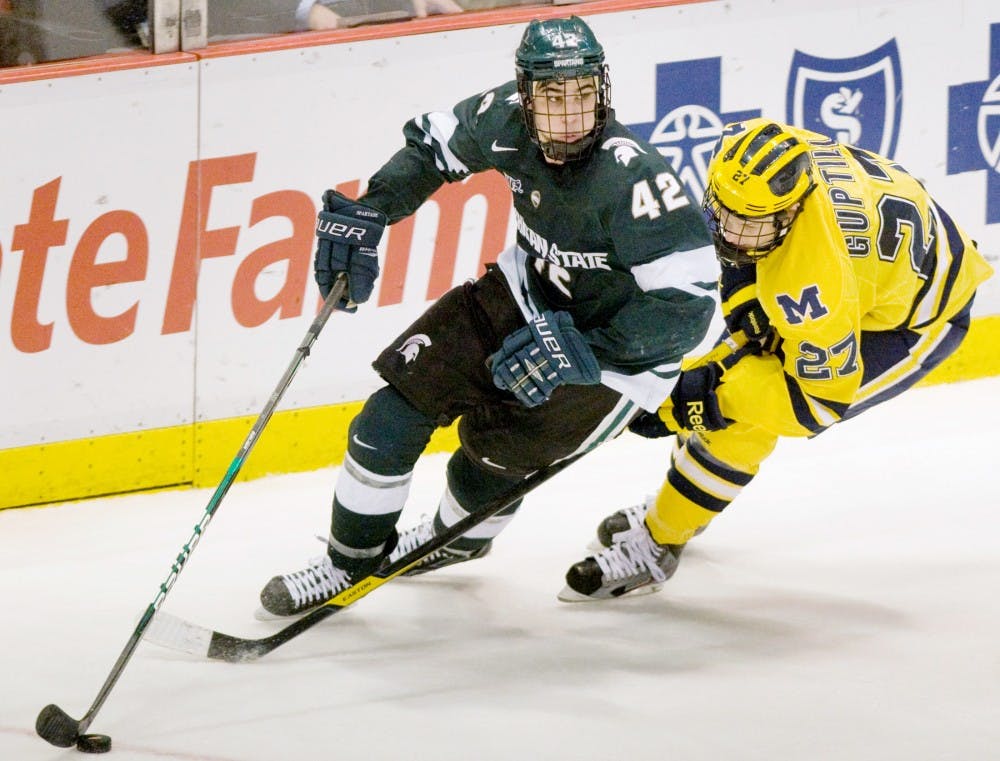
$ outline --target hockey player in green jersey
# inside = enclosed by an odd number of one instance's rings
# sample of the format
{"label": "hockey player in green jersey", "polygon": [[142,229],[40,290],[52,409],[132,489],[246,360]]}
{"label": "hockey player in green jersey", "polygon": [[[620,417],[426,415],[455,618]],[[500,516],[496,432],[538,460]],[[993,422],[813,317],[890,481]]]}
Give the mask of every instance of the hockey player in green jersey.
{"label": "hockey player in green jersey", "polygon": [[602,599],[653,589],[675,572],[683,545],[739,495],[782,436],[810,437],[907,390],[955,351],[967,333],[975,290],[993,272],[974,244],[915,178],[893,161],[818,134],[761,119],[727,125],[710,161],[704,209],[722,267],[720,286],[723,313],[729,331],[746,346],[722,362],[707,362],[682,373],[676,394],[654,415],[643,416],[632,424],[650,435],[681,434],[666,479],[654,501],[616,512],[600,525],[597,536],[608,548],[570,567],[561,599],[575,601]]}
{"label": "hockey player in green jersey", "polygon": [[[325,297],[341,272],[348,275],[348,295],[340,306],[350,311],[369,297],[379,270],[375,249],[383,228],[412,214],[438,187],[493,168],[506,176],[513,198],[517,239],[479,279],[447,292],[378,356],[373,365],[387,384],[371,396],[349,427],[348,451],[335,488],[327,552],[300,571],[274,577],[261,592],[262,605],[272,615],[295,615],[321,604],[376,569],[386,558],[406,552],[509,491],[530,473],[612,439],[640,410],[655,411],[673,389],[683,355],[701,342],[716,306],[717,264],[702,215],[662,155],[615,120],[603,47],[582,19],[531,21],[516,52],[516,80],[461,101],[452,110],[426,113],[403,126],[406,143],[368,182],[367,190],[357,201],[327,190],[317,229],[316,278]],[[435,429],[459,419],[460,447],[448,461],[446,490],[432,519],[398,534],[396,525],[407,496],[413,467]],[[422,572],[484,555],[520,503],[516,502],[410,571]]]}

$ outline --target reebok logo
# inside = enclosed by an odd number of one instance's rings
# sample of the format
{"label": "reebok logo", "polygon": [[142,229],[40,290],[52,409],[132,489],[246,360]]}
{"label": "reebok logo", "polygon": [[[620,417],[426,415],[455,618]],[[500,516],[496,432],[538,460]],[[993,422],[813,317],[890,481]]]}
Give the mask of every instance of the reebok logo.
{"label": "reebok logo", "polygon": [[502,146],[498,144],[497,140],[494,140],[491,146],[492,152],[501,152],[518,151],[517,147]]}
{"label": "reebok logo", "polygon": [[686,417],[688,421],[688,428],[693,431],[700,432],[706,432],[707,430],[704,424],[704,403],[701,401],[690,401],[686,403]]}

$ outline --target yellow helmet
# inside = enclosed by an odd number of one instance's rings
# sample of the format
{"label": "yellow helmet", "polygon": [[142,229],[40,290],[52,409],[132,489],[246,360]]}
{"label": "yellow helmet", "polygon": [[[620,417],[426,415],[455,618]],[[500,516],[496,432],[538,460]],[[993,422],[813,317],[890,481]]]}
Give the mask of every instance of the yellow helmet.
{"label": "yellow helmet", "polygon": [[723,205],[736,213],[746,216],[761,216],[786,209],[806,194],[813,184],[807,146],[785,128],[772,121],[730,124],[724,131],[708,169],[709,184]]}
{"label": "yellow helmet", "polygon": [[[815,186],[807,145],[779,124],[765,120],[752,120],[748,122],[729,124],[724,130],[708,168],[708,181],[703,208],[716,244],[717,253],[724,263],[741,264],[757,260],[779,246],[787,234],[795,215],[791,207],[803,200]],[[753,241],[742,240],[736,245],[722,234],[725,229],[733,238],[734,218],[756,231]]]}

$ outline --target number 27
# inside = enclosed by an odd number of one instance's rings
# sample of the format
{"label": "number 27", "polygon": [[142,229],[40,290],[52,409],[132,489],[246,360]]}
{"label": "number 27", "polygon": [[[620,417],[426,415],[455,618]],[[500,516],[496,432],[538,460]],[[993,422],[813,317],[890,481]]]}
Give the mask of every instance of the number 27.
{"label": "number 27", "polygon": [[799,350],[802,355],[796,359],[796,373],[798,377],[807,380],[828,380],[832,378],[835,371],[829,365],[831,356],[845,355],[840,367],[836,370],[836,374],[841,377],[855,373],[859,370],[858,361],[858,345],[856,336],[853,332],[834,345],[828,350],[806,341],[799,342]]}

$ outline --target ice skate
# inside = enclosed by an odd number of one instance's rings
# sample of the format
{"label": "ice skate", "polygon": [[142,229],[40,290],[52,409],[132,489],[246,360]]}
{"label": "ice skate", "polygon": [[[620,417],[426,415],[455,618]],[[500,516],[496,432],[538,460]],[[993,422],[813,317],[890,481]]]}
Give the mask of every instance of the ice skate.
{"label": "ice skate", "polygon": [[[403,576],[416,576],[451,565],[483,557],[491,551],[491,541],[480,547],[472,550],[463,550],[447,546],[434,551],[405,572]],[[390,564],[434,538],[434,519],[426,516],[417,525],[402,532],[396,547],[389,555],[384,564]]]}
{"label": "ice skate", "polygon": [[647,594],[659,590],[661,584],[669,579],[676,570],[683,545],[662,545],[655,543],[641,519],[638,525],[626,531],[615,534],[611,546],[573,565],[566,574],[567,585],[558,595],[559,599],[566,602],[577,602],[610,599],[627,595]]}
{"label": "ice skate", "polygon": [[643,502],[619,510],[605,518],[598,526],[596,543],[592,544],[591,548],[597,551],[612,546],[614,535],[631,530],[643,525],[646,513],[655,500],[655,495],[647,495]]}
{"label": "ice skate", "polygon": [[286,617],[300,615],[327,602],[340,592],[352,585],[351,577],[346,571],[335,566],[329,555],[324,555],[310,560],[306,568],[302,570],[273,577],[260,592],[260,599],[263,610],[258,612],[257,618]]}
{"label": "ice skate", "polygon": [[341,592],[373,573],[383,561],[389,549],[395,546],[396,536],[394,532],[383,549],[371,555],[358,558],[345,556],[328,545],[326,555],[313,558],[305,569],[288,574],[273,577],[262,590],[260,596],[262,609],[257,611],[257,618],[264,620],[271,618],[301,615],[327,602]]}
{"label": "ice skate", "polygon": [[[644,524],[645,515],[656,500],[656,495],[648,495],[644,502],[621,509],[605,518],[598,526],[596,541],[592,542],[589,548],[598,551],[604,548],[610,547],[616,534],[634,529]],[[694,536],[702,535],[708,524],[700,527],[694,532]]]}

